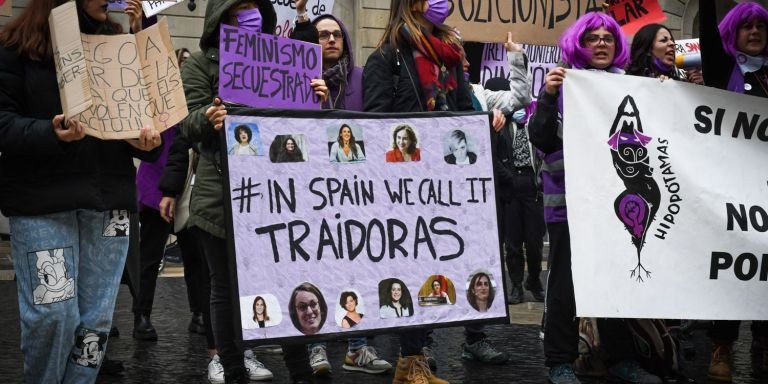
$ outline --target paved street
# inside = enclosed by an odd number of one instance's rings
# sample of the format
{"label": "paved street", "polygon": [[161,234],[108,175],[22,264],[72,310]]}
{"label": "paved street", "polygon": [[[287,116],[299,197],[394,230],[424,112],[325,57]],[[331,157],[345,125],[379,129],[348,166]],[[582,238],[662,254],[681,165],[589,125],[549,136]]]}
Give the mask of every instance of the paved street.
{"label": "paved street", "polygon": [[[205,383],[206,355],[204,337],[186,332],[189,317],[183,279],[176,277],[159,278],[153,321],[161,338],[156,342],[139,342],[131,338],[132,318],[130,311],[130,296],[126,287],[121,287],[114,321],[122,333],[119,338],[110,340],[108,357],[125,362],[126,371],[120,375],[100,377],[98,383],[181,383],[190,384]],[[538,338],[538,326],[530,324],[488,326],[488,333],[494,344],[512,355],[512,362],[503,366],[489,366],[460,360],[460,346],[463,341],[462,327],[436,330],[439,371],[440,376],[454,383],[545,383],[546,379],[541,342]],[[0,348],[6,352],[5,358],[0,359],[0,383],[22,383],[22,358],[19,348],[19,325],[15,282],[0,280]],[[736,367],[735,384],[768,384],[768,375],[752,369],[759,364],[749,354],[750,333],[748,323],[743,323],[741,337],[736,347],[735,360]],[[331,378],[318,381],[322,383],[361,383],[382,384],[391,382],[391,375],[374,376],[356,373],[348,373],[341,369],[341,360],[346,347],[346,342],[329,343],[329,356],[334,370]],[[707,350],[709,346],[703,331],[696,331],[693,338],[696,354],[694,362],[688,362],[688,372],[699,382],[706,383],[706,366],[709,356]],[[397,339],[392,336],[378,336],[371,342],[387,360],[394,362],[397,354]],[[288,383],[286,371],[280,355],[259,355],[260,359],[275,373],[274,383]],[[512,308],[513,316],[529,322],[540,313],[540,305],[521,304]],[[603,380],[584,380],[589,384],[603,383]]]}

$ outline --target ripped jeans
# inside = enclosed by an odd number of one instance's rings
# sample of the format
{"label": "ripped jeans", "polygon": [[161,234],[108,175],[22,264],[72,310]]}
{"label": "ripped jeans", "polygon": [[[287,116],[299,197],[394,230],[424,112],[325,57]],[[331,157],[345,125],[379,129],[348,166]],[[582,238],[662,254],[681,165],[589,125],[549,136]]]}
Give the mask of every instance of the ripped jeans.
{"label": "ripped jeans", "polygon": [[24,357],[24,374],[27,383],[94,383],[104,356],[118,289],[128,249],[128,210],[118,210],[100,212],[92,210],[76,210],[37,216],[10,217],[11,251],[17,284],[21,324],[21,347]]}

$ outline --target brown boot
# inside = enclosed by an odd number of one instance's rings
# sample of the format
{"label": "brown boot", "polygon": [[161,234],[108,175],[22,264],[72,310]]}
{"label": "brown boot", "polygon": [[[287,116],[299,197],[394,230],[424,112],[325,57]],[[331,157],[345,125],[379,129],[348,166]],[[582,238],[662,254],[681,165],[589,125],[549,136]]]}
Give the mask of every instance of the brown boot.
{"label": "brown boot", "polygon": [[708,377],[712,380],[724,382],[732,382],[732,343],[718,343],[713,341],[712,348],[712,353],[711,360],[708,371]]}
{"label": "brown boot", "polygon": [[449,384],[449,382],[441,379],[432,374],[423,356],[416,355],[414,356],[408,356],[399,358],[397,364],[393,380],[393,384]]}

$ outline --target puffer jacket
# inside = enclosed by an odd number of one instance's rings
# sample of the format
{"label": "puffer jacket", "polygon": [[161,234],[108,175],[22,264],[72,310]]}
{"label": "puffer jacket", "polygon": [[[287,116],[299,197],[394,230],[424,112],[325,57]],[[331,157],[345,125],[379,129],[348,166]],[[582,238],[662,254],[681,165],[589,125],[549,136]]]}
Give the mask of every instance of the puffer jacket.
{"label": "puffer jacket", "polygon": [[[196,172],[195,185],[190,201],[190,217],[187,225],[197,227],[219,238],[225,238],[224,195],[222,180],[221,159],[226,154],[220,152],[219,139],[220,132],[215,130],[205,116],[205,112],[212,104],[214,97],[218,94],[219,56],[219,25],[229,9],[246,0],[218,0],[208,2],[206,10],[203,33],[200,39],[200,51],[192,54],[183,67],[182,76],[189,114],[181,123],[181,133],[199,149],[201,155]],[[257,4],[262,16],[262,33],[274,34],[277,19],[274,8],[269,0],[256,0]]]}

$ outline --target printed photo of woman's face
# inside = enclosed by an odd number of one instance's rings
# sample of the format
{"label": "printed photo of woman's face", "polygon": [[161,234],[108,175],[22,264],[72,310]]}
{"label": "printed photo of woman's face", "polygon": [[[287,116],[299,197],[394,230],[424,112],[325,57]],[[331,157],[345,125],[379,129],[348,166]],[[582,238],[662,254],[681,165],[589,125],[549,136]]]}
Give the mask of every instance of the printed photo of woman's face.
{"label": "printed photo of woman's face", "polygon": [[396,137],[396,144],[398,148],[402,151],[407,151],[411,141],[408,132],[404,129],[402,129],[397,132]]}
{"label": "printed photo of woman's face", "polygon": [[241,129],[240,128],[238,137],[241,144],[247,144],[250,140],[248,133],[248,132],[243,129]]}
{"label": "printed photo of woman's face", "polygon": [[348,297],[347,295],[346,301],[344,307],[347,311],[352,312],[356,311],[355,310],[357,305],[356,301],[353,296],[349,295]]}
{"label": "printed photo of woman's face", "polygon": [[296,296],[295,306],[298,316],[301,331],[306,334],[313,334],[320,330],[322,323],[322,317],[318,299],[316,295],[310,292],[304,291],[299,291]]}
{"label": "printed photo of woman's face", "polygon": [[487,301],[489,297],[490,287],[490,282],[487,276],[481,275],[475,282],[474,286],[472,288],[477,299],[483,301]]}
{"label": "printed photo of woman's face", "polygon": [[393,301],[398,301],[401,299],[402,295],[402,288],[399,283],[393,283],[391,287],[391,296]]}

